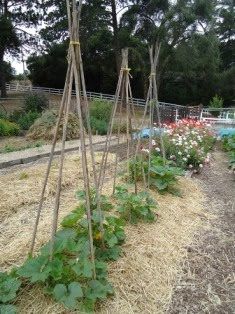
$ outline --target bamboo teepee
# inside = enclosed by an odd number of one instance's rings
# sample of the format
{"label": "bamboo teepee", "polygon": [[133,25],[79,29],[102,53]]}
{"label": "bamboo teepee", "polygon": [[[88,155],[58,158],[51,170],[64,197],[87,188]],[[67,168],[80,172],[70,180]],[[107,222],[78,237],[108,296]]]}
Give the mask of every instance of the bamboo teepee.
{"label": "bamboo teepee", "polygon": [[[78,115],[80,123],[80,149],[82,164],[82,168],[86,205],[86,211],[88,224],[91,260],[93,264],[93,278],[96,278],[95,269],[95,262],[93,242],[91,217],[90,196],[90,179],[87,160],[88,152],[85,143],[85,130],[84,125],[87,124],[88,142],[89,154],[91,155],[92,165],[97,202],[97,207],[100,212],[100,216],[102,217],[101,210],[99,204],[100,197],[99,196],[98,181],[93,150],[91,130],[89,120],[89,114],[86,90],[79,38],[79,24],[82,6],[82,1],[79,1],[79,6],[76,5],[76,0],[72,0],[72,5],[69,0],[66,0],[67,7],[70,41],[68,52],[68,65],[64,89],[60,107],[58,120],[56,126],[49,160],[46,172],[42,190],[34,228],[30,251],[30,254],[33,254],[38,226],[43,205],[44,197],[54,155],[58,132],[61,119],[64,118],[63,128],[62,145],[60,157],[59,168],[55,201],[52,218],[51,235],[51,259],[53,256],[54,244],[58,221],[58,216],[60,204],[61,185],[62,181],[65,152],[65,144],[68,121],[68,116],[71,104],[72,92],[73,83],[75,87],[75,97],[76,111]],[[100,219],[101,227],[101,233],[102,231],[102,219]]]}
{"label": "bamboo teepee", "polygon": [[[127,152],[126,156],[127,162],[127,172],[129,176],[129,162],[131,154],[130,150],[132,138],[132,133],[133,123],[136,123],[132,93],[130,81],[130,70],[131,70],[128,66],[128,48],[124,48],[126,49],[122,49],[122,62],[117,86],[115,95],[115,99],[110,121],[108,130],[107,134],[106,143],[103,156],[102,158],[100,171],[99,176],[99,188],[101,192],[103,186],[105,177],[107,162],[110,146],[110,144],[113,132],[113,128],[115,121],[118,123],[117,140],[117,145],[120,145],[121,132],[120,128],[123,123],[123,119],[125,119],[126,126],[126,138]],[[118,156],[116,153],[115,162],[114,176],[113,189],[114,194],[116,183],[118,161]],[[124,118],[123,111],[126,110],[126,118]]]}
{"label": "bamboo teepee", "polygon": [[[161,149],[161,153],[163,158],[164,164],[166,160],[165,151],[162,128],[160,110],[158,96],[157,82],[156,77],[156,72],[158,64],[161,45],[160,46],[157,42],[154,49],[153,45],[149,47],[149,52],[151,68],[149,78],[149,86],[147,95],[146,100],[144,112],[141,125],[141,130],[145,126],[146,120],[148,120],[149,134],[149,145],[148,165],[147,180],[146,185],[149,189],[150,185],[150,175],[151,157],[151,153],[153,146],[152,141],[154,133],[153,127],[154,123],[154,111],[156,111],[157,120],[157,124],[159,129],[159,133]],[[137,160],[137,154],[139,153],[140,145],[141,138],[139,136],[138,141],[136,148],[135,157]],[[143,174],[144,180],[145,182],[145,174]],[[148,119],[147,117],[148,114]]]}

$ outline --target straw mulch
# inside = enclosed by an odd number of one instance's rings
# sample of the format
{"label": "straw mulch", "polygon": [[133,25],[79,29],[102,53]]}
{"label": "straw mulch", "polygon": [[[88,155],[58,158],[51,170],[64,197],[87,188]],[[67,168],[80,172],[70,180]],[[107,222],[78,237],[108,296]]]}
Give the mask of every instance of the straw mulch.
{"label": "straw mulch", "polygon": [[[0,202],[0,223],[7,216],[11,216],[12,212],[17,212],[19,207],[36,204],[39,200],[42,188],[42,182],[45,176],[47,164],[43,163],[36,166],[18,170],[8,174],[1,175],[0,186],[0,193],[1,197]],[[65,156],[64,172],[62,184],[62,190],[69,187],[77,187],[78,181],[82,179],[82,169],[80,163],[80,155]],[[45,197],[47,198],[55,194],[57,181],[59,162],[58,158],[53,161],[49,180]],[[101,160],[102,153],[96,153],[96,165],[98,168]],[[110,156],[111,159],[114,158]]]}
{"label": "straw mulch", "polygon": [[[202,204],[204,196],[194,181],[189,178],[181,178],[180,183],[183,198],[170,195],[160,195],[155,192],[151,192],[159,203],[158,220],[151,224],[139,224],[135,226],[126,226],[127,239],[123,247],[123,255],[118,261],[110,263],[109,268],[110,279],[115,289],[115,295],[97,306],[96,313],[110,313],[114,314],[137,313],[162,313],[167,311],[176,277],[181,271],[182,263],[187,257],[187,246],[193,241],[193,237],[207,218],[204,213]],[[9,270],[13,265],[21,265],[28,251],[32,232],[33,223],[36,213],[35,206],[39,193],[39,177],[44,165],[39,165],[26,171],[31,173],[26,181],[19,180],[19,173],[9,175],[12,181],[8,183],[4,180],[7,185],[6,189],[10,202],[5,197],[6,204],[1,202],[4,208],[1,212],[6,218],[0,225],[0,249],[1,253],[0,266],[3,270]],[[43,294],[39,287],[29,287],[21,294],[17,303],[20,313],[71,313]],[[78,161],[68,159],[66,166],[66,176],[61,200],[60,220],[75,206],[74,186],[82,187],[82,181],[74,171],[74,167],[79,170]],[[51,210],[53,206],[53,194],[48,191],[37,238],[36,249],[49,239],[50,234]],[[111,182],[106,182],[104,191],[109,195],[111,191]],[[16,207],[16,212],[12,212],[14,208],[11,203],[18,204],[19,201],[21,205]],[[21,202],[21,197],[26,197],[26,206]],[[23,189],[20,195],[16,192],[17,188]],[[54,185],[50,182],[50,188],[54,191]],[[9,215],[5,214],[9,206]],[[1,190],[4,186],[1,179]],[[12,184],[15,188],[9,189]],[[33,177],[33,173],[38,174]],[[30,195],[25,196],[26,192]],[[26,184],[27,180],[31,181]],[[24,184],[28,185],[23,188]]]}

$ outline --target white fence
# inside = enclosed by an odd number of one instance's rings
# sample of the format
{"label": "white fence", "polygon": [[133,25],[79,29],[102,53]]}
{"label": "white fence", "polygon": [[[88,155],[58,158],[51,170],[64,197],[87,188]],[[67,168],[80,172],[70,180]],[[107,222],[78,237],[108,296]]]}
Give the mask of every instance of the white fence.
{"label": "white fence", "polygon": [[[26,86],[18,84],[6,84],[7,91],[14,92],[28,92],[26,91],[42,92],[47,93],[53,95],[62,95],[63,93],[63,89],[59,89],[43,87],[36,87],[31,85]],[[115,99],[115,95],[101,93],[91,92],[88,91],[87,94],[88,99],[98,99],[96,98],[112,101],[116,100]],[[133,98],[133,104],[137,106],[143,107],[145,104],[145,100],[143,99]],[[165,106],[169,106],[177,108],[182,108],[183,106],[175,104],[162,102],[159,102],[160,105]],[[72,95],[75,95],[75,91],[72,91]]]}
{"label": "white fence", "polygon": [[204,108],[201,112],[200,120],[205,121],[207,121],[214,124],[218,124],[231,125],[235,126],[235,108],[219,108],[221,109],[213,108]]}

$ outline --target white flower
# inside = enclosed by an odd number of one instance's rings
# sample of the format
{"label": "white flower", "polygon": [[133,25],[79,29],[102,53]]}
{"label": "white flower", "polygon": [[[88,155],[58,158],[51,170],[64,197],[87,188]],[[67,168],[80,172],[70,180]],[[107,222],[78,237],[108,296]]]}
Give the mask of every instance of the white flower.
{"label": "white flower", "polygon": [[184,161],[187,161],[187,158],[185,157],[181,159]]}
{"label": "white flower", "polygon": [[202,168],[203,168],[203,164],[199,164],[199,167]]}
{"label": "white flower", "polygon": [[182,155],[182,151],[181,153],[179,150],[178,155]]}
{"label": "white flower", "polygon": [[154,149],[158,152],[160,152],[161,151],[159,147],[157,147]]}
{"label": "white flower", "polygon": [[191,163],[188,167],[190,168],[188,169],[192,169],[193,167],[193,165]]}

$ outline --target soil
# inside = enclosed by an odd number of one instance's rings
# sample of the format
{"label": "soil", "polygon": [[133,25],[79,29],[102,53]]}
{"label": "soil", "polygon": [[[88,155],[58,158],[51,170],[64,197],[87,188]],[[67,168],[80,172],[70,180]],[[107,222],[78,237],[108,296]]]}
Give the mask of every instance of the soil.
{"label": "soil", "polygon": [[227,155],[218,150],[213,153],[213,160],[211,166],[204,170],[196,179],[206,195],[207,200],[205,204],[205,210],[213,217],[209,221],[197,236],[193,244],[188,249],[188,259],[183,266],[183,273],[174,288],[173,298],[168,313],[172,314],[181,313],[235,313],[235,253],[234,249],[235,217],[235,177],[228,168]]}

